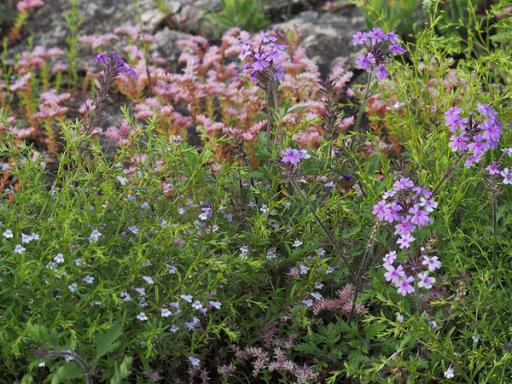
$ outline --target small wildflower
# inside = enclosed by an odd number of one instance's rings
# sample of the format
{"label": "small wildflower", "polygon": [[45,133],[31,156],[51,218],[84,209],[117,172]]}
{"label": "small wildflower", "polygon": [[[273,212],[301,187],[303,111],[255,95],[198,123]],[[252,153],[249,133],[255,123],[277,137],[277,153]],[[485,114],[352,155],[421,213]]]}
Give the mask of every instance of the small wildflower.
{"label": "small wildflower", "polygon": [[196,357],[192,356],[188,357],[188,358],[190,362],[194,368],[199,368],[200,366],[200,359]]}
{"label": "small wildflower", "polygon": [[221,308],[222,304],[221,302],[217,301],[209,301],[210,306],[211,306],[216,309],[219,310]]}
{"label": "small wildflower", "polygon": [[146,283],[150,284],[154,284],[154,281],[152,277],[150,276],[144,276],[142,277],[145,282],[146,280]]}
{"label": "small wildflower", "polygon": [[27,250],[21,245],[19,244],[15,246],[14,252],[17,254],[21,254],[25,252]]}
{"label": "small wildflower", "polygon": [[450,379],[454,377],[455,375],[455,371],[452,365],[450,365],[450,366],[444,373],[444,377],[448,379]]}
{"label": "small wildflower", "polygon": [[301,246],[303,244],[302,241],[298,240],[295,240],[293,244],[293,247],[297,248]]}
{"label": "small wildflower", "polygon": [[82,279],[84,283],[88,284],[90,284],[88,285],[93,284],[94,280],[94,277],[89,275],[88,275]]}
{"label": "small wildflower", "polygon": [[7,229],[7,230],[3,232],[3,236],[7,239],[12,239],[13,237],[13,232],[9,229]]}
{"label": "small wildflower", "polygon": [[95,230],[92,231],[88,239],[90,243],[95,243],[99,240],[102,235],[99,231],[95,229]]}
{"label": "small wildflower", "polygon": [[172,315],[172,312],[168,309],[164,307],[165,308],[161,308],[161,317],[162,317],[166,318]]}
{"label": "small wildflower", "polygon": [[141,321],[147,321],[148,319],[148,318],[144,312],[140,312],[137,316],[137,319]]}
{"label": "small wildflower", "polygon": [[74,293],[78,289],[78,285],[75,283],[73,283],[69,285],[68,286],[69,291]]}
{"label": "small wildflower", "polygon": [[58,253],[54,258],[53,260],[56,264],[60,264],[64,263],[64,255],[62,253]]}
{"label": "small wildflower", "polygon": [[193,296],[191,295],[180,295],[181,299],[182,299],[187,302],[190,303],[192,303],[193,299]]}

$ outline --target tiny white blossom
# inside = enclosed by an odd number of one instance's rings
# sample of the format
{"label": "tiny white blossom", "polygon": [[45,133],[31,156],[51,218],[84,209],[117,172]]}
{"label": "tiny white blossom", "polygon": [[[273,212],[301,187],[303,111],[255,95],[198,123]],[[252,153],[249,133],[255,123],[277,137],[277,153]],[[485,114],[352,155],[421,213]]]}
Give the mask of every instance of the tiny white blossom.
{"label": "tiny white blossom", "polygon": [[68,286],[69,291],[74,292],[72,293],[76,292],[77,288],[78,290],[78,285],[75,283],[73,283],[69,285]]}
{"label": "tiny white blossom", "polygon": [[38,364],[38,367],[45,367],[46,365],[45,361],[41,360]]}
{"label": "tiny white blossom", "polygon": [[128,229],[132,234],[137,235],[139,233],[139,229],[135,226],[130,226]]}
{"label": "tiny white blossom", "polygon": [[7,230],[3,232],[3,236],[7,239],[9,239],[13,238],[13,232],[9,229],[7,229]]}
{"label": "tiny white blossom", "polygon": [[32,236],[30,235],[28,235],[24,233],[21,234],[22,239],[22,243],[27,244],[31,242],[32,240]]}
{"label": "tiny white blossom", "polygon": [[170,329],[171,334],[172,333],[176,333],[179,329],[179,327],[173,324]]}
{"label": "tiny white blossom", "polygon": [[297,248],[301,246],[302,245],[302,241],[298,240],[295,240],[293,244],[293,247]]}
{"label": "tiny white blossom", "polygon": [[450,379],[454,377],[455,375],[455,371],[452,365],[450,365],[450,366],[444,373],[444,377],[448,379]]}
{"label": "tiny white blossom", "polygon": [[123,290],[120,294],[120,296],[124,302],[127,302],[131,300],[131,297],[129,293],[125,290]]}
{"label": "tiny white blossom", "polygon": [[309,299],[304,299],[303,301],[302,299],[302,304],[309,308],[313,306],[313,300]]}
{"label": "tiny white blossom", "polygon": [[80,266],[82,265],[82,261],[81,258],[76,258],[74,262],[76,266]]}
{"label": "tiny white blossom", "polygon": [[167,308],[161,308],[161,317],[167,318],[168,317],[172,315],[172,312]]}
{"label": "tiny white blossom", "polygon": [[178,208],[177,212],[179,213],[177,214],[184,215],[186,211],[187,210],[183,207],[180,207],[181,208]]}
{"label": "tiny white blossom", "polygon": [[185,301],[189,303],[192,303],[193,297],[192,295],[180,295],[181,298]]}
{"label": "tiny white blossom", "polygon": [[26,249],[21,245],[19,244],[15,247],[14,251],[16,254],[20,254],[24,253]]}
{"label": "tiny white blossom", "polygon": [[62,253],[58,253],[54,258],[53,260],[56,264],[60,264],[64,263],[64,255]]}
{"label": "tiny white blossom", "polygon": [[141,287],[136,287],[135,290],[139,295],[140,296],[144,296],[146,295],[145,288]]}
{"label": "tiny white blossom", "polygon": [[150,206],[148,202],[143,202],[140,207],[142,209],[148,209]]}
{"label": "tiny white blossom", "polygon": [[99,231],[95,229],[95,230],[92,231],[88,239],[90,243],[96,243],[102,235]]}
{"label": "tiny white blossom", "polygon": [[87,276],[83,278],[83,282],[87,284],[93,284],[94,280],[94,277],[89,275],[87,275]]}
{"label": "tiny white blossom", "polygon": [[166,264],[167,270],[168,268],[169,273],[173,274],[177,273],[177,267],[175,265],[171,264]]}
{"label": "tiny white blossom", "polygon": [[118,176],[116,177],[120,184],[123,186],[127,184],[128,180],[127,178],[120,176]]}
{"label": "tiny white blossom", "polygon": [[221,302],[217,301],[209,301],[209,304],[214,308],[218,310],[221,308],[222,304]]}
{"label": "tiny white blossom", "polygon": [[191,356],[188,358],[190,362],[194,368],[199,368],[200,366],[200,359],[196,357],[192,356]]}
{"label": "tiny white blossom", "polygon": [[154,281],[152,277],[150,276],[143,276],[143,279],[149,284],[154,284]]}
{"label": "tiny white blossom", "polygon": [[140,312],[137,316],[137,319],[141,321],[147,321],[148,319],[148,318],[144,312]]}
{"label": "tiny white blossom", "polygon": [[302,263],[301,262],[299,266],[300,272],[300,274],[303,275],[308,273],[309,269],[309,268]]}

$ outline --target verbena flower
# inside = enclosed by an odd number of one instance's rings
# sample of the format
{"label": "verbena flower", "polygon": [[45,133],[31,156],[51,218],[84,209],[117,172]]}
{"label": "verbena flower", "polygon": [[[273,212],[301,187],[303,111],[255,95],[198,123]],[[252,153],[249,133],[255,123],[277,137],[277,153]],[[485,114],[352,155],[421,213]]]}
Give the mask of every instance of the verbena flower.
{"label": "verbena flower", "polygon": [[356,60],[356,66],[366,71],[375,72],[376,76],[379,80],[383,80],[389,77],[389,72],[385,64],[390,56],[401,55],[405,53],[404,48],[399,44],[396,33],[386,33],[377,27],[367,32],[356,32],[353,36],[353,46],[363,46],[366,48],[366,52],[358,58]]}
{"label": "verbena flower", "polygon": [[500,137],[501,137],[502,125],[498,118],[497,113],[494,109],[487,105],[479,103],[477,106],[478,113],[469,112],[468,117],[462,117],[462,110],[458,107],[451,107],[445,114],[445,122],[452,134],[450,138],[450,145],[451,150],[458,153],[468,155],[464,166],[468,168],[473,165],[479,163],[483,156],[491,149],[497,148]]}
{"label": "verbena flower", "polygon": [[299,150],[291,148],[287,148],[282,150],[282,156],[281,161],[282,163],[295,165],[299,164],[302,160],[310,158],[310,156],[307,151],[303,149]]}
{"label": "verbena flower", "polygon": [[95,61],[100,64],[104,67],[104,71],[111,72],[113,77],[114,77],[122,73],[126,73],[135,78],[137,77],[135,71],[121,58],[114,52],[96,54]]}
{"label": "verbena flower", "polygon": [[282,79],[284,75],[284,68],[281,63],[284,57],[283,54],[287,46],[278,43],[275,35],[267,32],[265,32],[248,41],[244,42],[239,58],[244,62],[243,73],[248,73],[255,84],[267,77],[278,79]]}

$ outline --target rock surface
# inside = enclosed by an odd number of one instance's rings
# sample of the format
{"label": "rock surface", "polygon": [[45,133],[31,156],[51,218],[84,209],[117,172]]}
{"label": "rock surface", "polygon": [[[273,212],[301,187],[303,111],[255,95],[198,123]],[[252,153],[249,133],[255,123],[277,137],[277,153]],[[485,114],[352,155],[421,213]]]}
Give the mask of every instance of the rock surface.
{"label": "rock surface", "polygon": [[334,59],[340,56],[350,57],[358,50],[352,46],[352,37],[353,33],[360,30],[364,30],[366,26],[362,14],[354,7],[344,7],[339,13],[321,13],[314,11],[306,11],[301,13],[288,21],[273,25],[272,28],[286,30],[299,30],[303,38],[303,43],[310,58],[315,61],[323,75],[327,74]]}

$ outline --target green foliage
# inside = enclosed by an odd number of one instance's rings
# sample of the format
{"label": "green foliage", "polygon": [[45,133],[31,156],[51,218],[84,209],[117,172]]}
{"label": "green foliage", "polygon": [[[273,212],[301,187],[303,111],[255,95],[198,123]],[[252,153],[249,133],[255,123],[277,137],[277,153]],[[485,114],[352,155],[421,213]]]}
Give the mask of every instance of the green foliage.
{"label": "green foliage", "polygon": [[222,11],[216,13],[212,13],[208,15],[209,20],[213,22],[221,32],[234,27],[239,27],[248,31],[257,31],[265,27],[269,22],[263,11],[259,0],[221,0]]}
{"label": "green foliage", "polygon": [[412,20],[415,11],[417,11],[420,4],[420,0],[355,0],[354,2],[363,12],[367,23],[369,27],[378,26],[387,32],[394,31],[403,35],[407,34],[411,32],[414,24]]}

